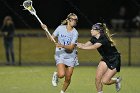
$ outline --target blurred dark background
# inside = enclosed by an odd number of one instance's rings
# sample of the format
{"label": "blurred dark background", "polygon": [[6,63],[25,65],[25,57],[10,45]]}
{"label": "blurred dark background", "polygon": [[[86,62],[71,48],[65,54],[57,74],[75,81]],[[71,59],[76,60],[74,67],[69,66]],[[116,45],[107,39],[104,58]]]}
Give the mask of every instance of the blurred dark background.
{"label": "blurred dark background", "polygon": [[[136,16],[139,11],[139,0],[33,0],[33,5],[37,12],[37,14],[43,22],[43,23],[47,24],[49,28],[55,28],[59,25],[62,20],[66,18],[67,15],[71,12],[73,12],[77,14],[79,18],[78,28],[90,28],[92,23],[101,22],[105,22],[108,24],[110,24],[110,20],[113,18],[117,17],[121,6],[125,7],[126,11],[125,15],[125,19],[129,22]],[[23,7],[21,6],[24,0],[0,0],[0,7],[1,5],[0,12],[0,27],[2,24],[3,19],[6,15],[10,15],[12,16],[15,23],[16,28],[39,28],[40,26],[38,22],[35,18],[35,17],[31,15],[28,11],[23,11]]]}

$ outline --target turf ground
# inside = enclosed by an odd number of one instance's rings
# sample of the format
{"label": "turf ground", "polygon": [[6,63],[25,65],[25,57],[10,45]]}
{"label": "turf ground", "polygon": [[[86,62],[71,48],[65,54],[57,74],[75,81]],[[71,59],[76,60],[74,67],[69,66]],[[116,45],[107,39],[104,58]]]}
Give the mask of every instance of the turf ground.
{"label": "turf ground", "polygon": [[[52,87],[51,82],[52,75],[53,71],[55,71],[56,68],[53,66],[12,66],[1,66],[0,69],[0,93],[59,93],[60,90],[62,86],[63,80],[62,78],[60,81],[58,87]],[[77,67],[76,67],[73,75],[72,78],[71,84],[68,89],[66,93],[97,93],[95,89],[94,79],[95,75],[96,67],[85,67],[79,66]],[[118,93],[140,93],[139,85],[140,83],[140,76],[139,71],[140,73],[140,68],[138,67],[122,67],[121,71],[117,76],[119,75],[122,76],[123,80],[122,81],[122,88],[120,92]],[[112,86],[104,86],[104,93],[116,93],[114,85],[110,85]]]}

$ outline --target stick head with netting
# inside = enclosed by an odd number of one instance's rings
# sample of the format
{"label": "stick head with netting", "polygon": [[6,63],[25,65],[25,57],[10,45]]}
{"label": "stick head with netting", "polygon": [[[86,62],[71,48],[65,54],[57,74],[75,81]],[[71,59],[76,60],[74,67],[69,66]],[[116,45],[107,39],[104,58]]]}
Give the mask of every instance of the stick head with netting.
{"label": "stick head with netting", "polygon": [[26,11],[27,9],[32,15],[36,15],[36,12],[32,5],[32,1],[31,0],[27,0],[23,2],[23,5]]}
{"label": "stick head with netting", "polygon": [[[30,0],[25,0],[23,3],[23,8],[24,6],[25,10],[28,10],[31,14],[35,16],[40,23],[42,25],[43,25],[42,21],[40,19],[37,15],[35,10],[32,5],[32,1]],[[56,42],[52,36],[51,35],[47,28],[47,27],[43,29],[47,32],[47,33],[49,37],[54,41],[52,42]]]}

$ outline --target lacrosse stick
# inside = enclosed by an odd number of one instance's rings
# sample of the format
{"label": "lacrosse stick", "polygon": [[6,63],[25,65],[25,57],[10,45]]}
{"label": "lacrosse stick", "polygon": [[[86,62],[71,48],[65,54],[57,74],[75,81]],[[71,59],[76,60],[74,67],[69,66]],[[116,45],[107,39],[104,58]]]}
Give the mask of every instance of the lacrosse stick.
{"label": "lacrosse stick", "polygon": [[[37,16],[36,11],[33,7],[32,5],[32,1],[31,0],[27,0],[23,2],[23,8],[24,6],[25,10],[28,10],[31,14],[35,16],[40,23],[42,26],[43,24],[39,17]],[[52,39],[54,43],[56,42],[52,36],[51,35],[47,28],[45,28],[45,30],[50,38]]]}

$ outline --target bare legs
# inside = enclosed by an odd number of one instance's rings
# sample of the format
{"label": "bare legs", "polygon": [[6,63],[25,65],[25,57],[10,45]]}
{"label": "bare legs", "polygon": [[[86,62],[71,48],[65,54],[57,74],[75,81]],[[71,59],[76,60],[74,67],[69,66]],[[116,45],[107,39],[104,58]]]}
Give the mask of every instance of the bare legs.
{"label": "bare legs", "polygon": [[57,71],[58,73],[57,74],[58,78],[62,78],[65,77],[65,80],[63,85],[62,90],[63,91],[65,92],[69,85],[71,81],[71,77],[73,73],[74,67],[68,67],[63,64],[61,64],[61,63],[57,65]]}
{"label": "bare legs", "polygon": [[104,61],[101,61],[98,66],[97,69],[96,74],[95,81],[97,92],[99,92],[103,91],[103,84],[106,85],[110,85],[116,83],[116,80],[112,80],[111,78],[117,73],[116,69],[110,70],[112,69],[109,69]]}

